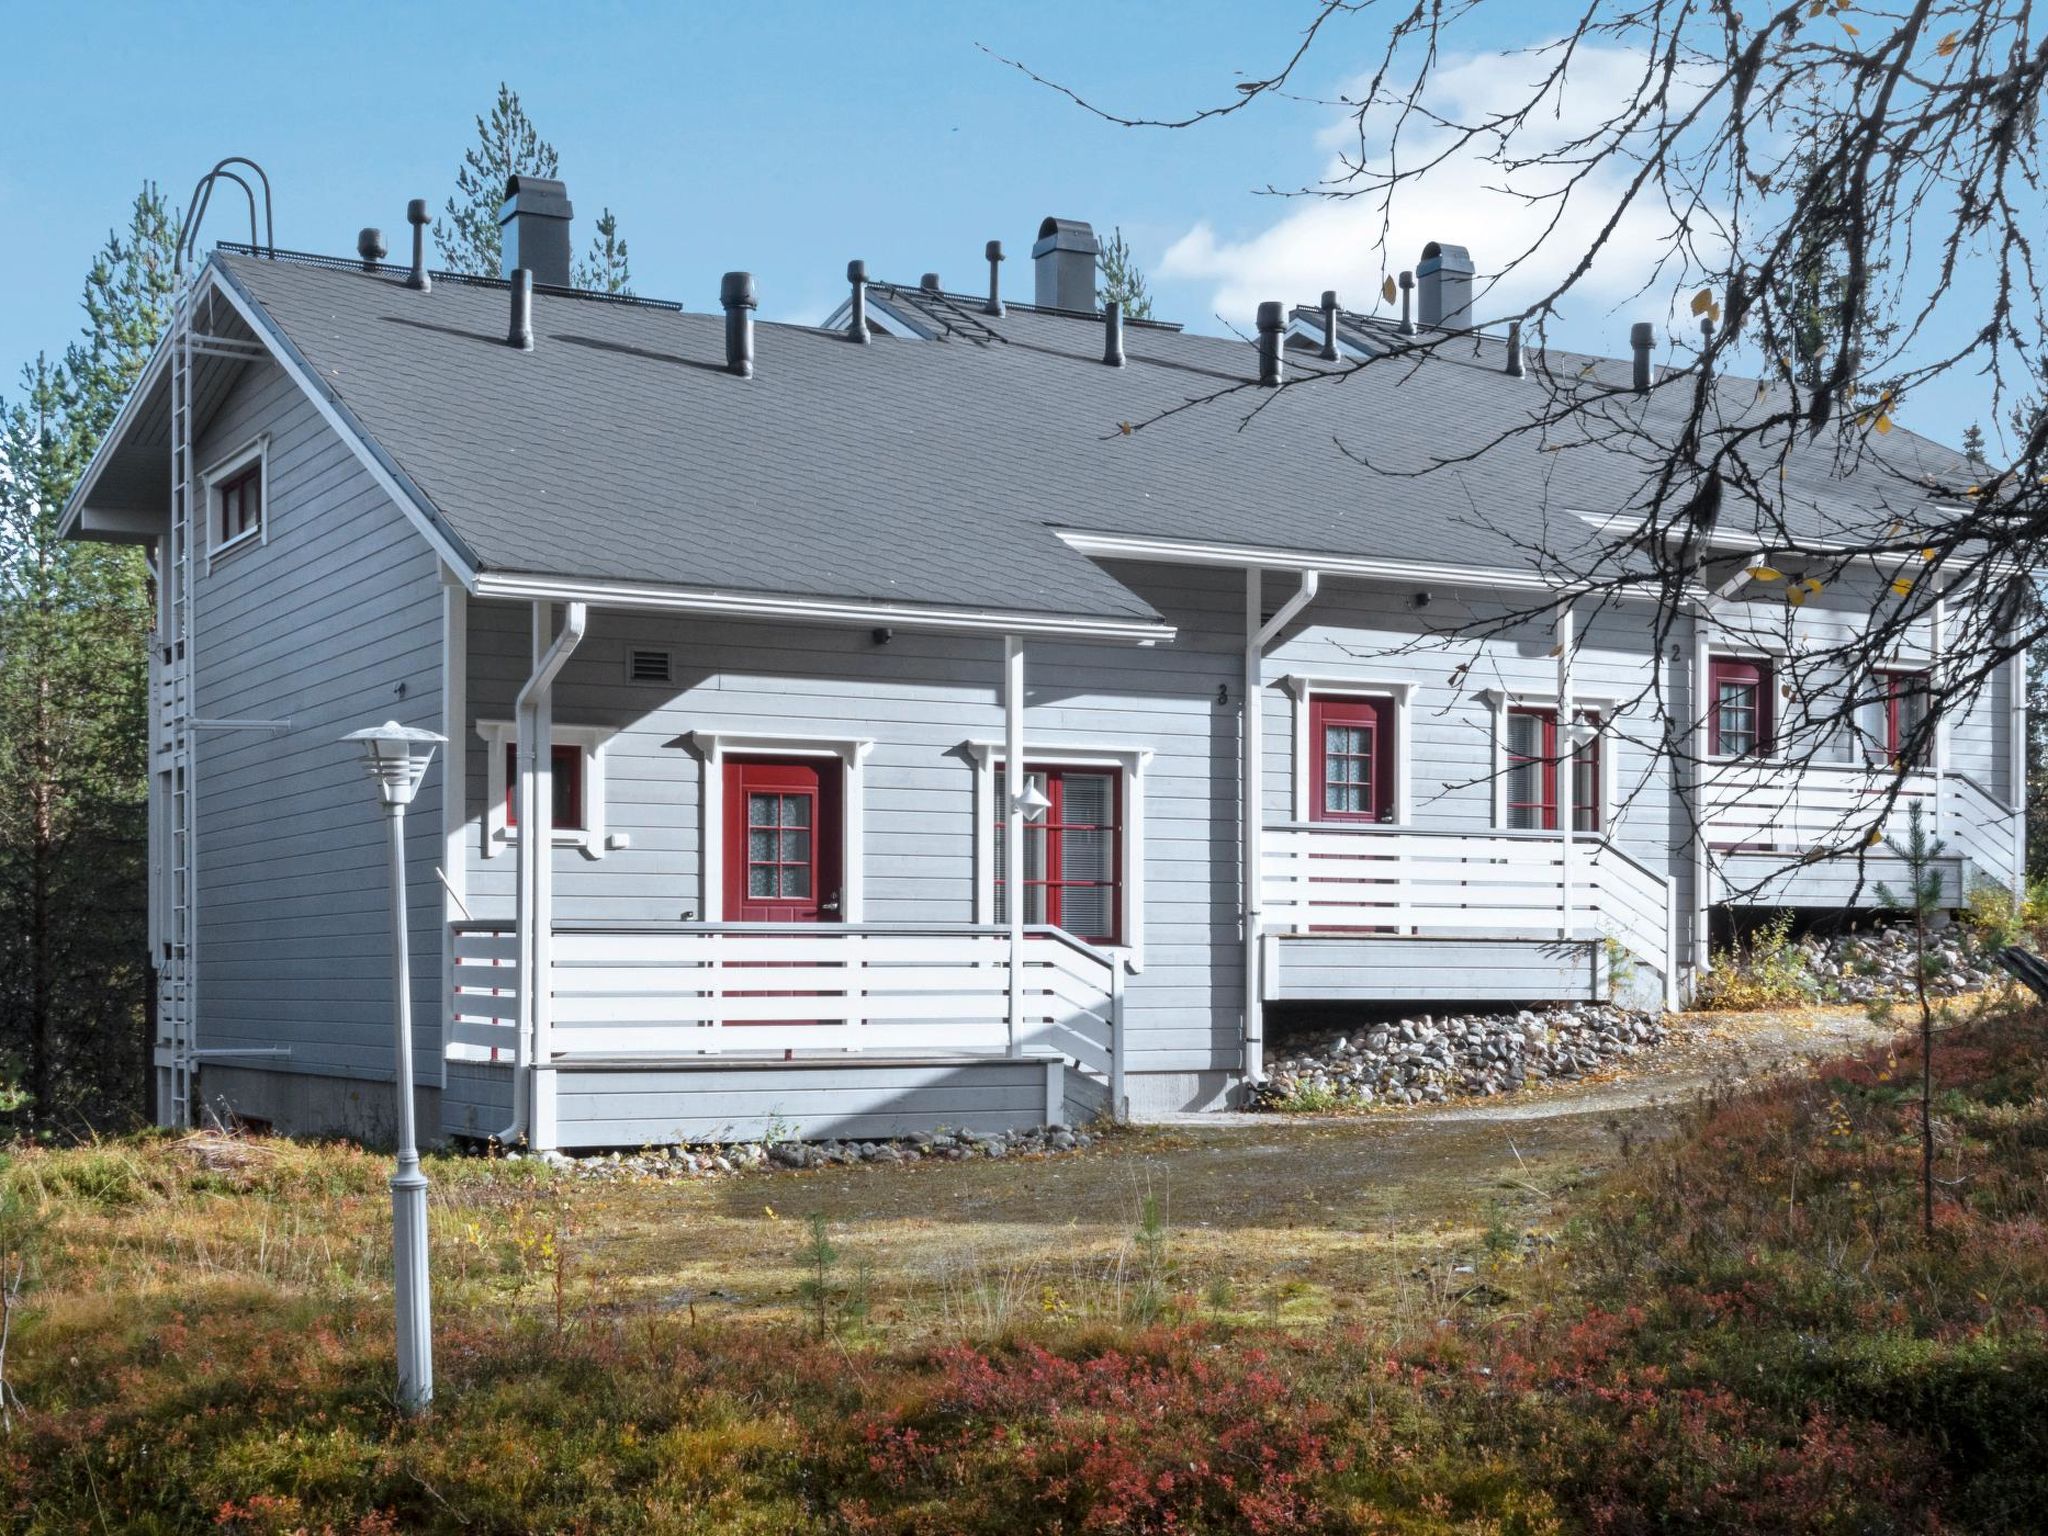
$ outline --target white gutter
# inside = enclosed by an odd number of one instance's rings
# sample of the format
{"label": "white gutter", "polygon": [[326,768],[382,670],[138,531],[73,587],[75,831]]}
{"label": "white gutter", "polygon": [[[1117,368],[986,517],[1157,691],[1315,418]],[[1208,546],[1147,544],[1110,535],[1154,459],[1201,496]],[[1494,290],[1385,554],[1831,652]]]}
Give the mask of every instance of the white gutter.
{"label": "white gutter", "polygon": [[1313,569],[1302,572],[1299,590],[1268,620],[1263,620],[1263,570],[1253,564],[1246,569],[1246,638],[1243,676],[1241,858],[1244,956],[1244,1021],[1243,1072],[1247,1082],[1263,1082],[1263,979],[1261,974],[1263,807],[1263,659],[1267,648],[1317,595],[1321,574]]}
{"label": "white gutter", "polygon": [[1021,1051],[1022,986],[1026,893],[1026,863],[1024,843],[1024,795],[1029,782],[1025,757],[1023,722],[1025,695],[1025,653],[1021,638],[1012,634],[1004,640],[1003,700],[1005,717],[1005,827],[1004,872],[1008,931],[1008,1055],[1017,1056]]}
{"label": "white gutter", "polygon": [[577,602],[624,610],[702,613],[735,617],[947,631],[1151,642],[1171,641],[1176,627],[1157,620],[1023,612],[843,599],[746,593],[589,578],[570,578],[523,573],[483,572],[470,589],[476,597]]}
{"label": "white gutter", "polygon": [[1165,563],[1243,568],[1257,566],[1273,570],[1375,579],[1456,582],[1522,590],[1553,592],[1557,586],[1533,571],[1428,562],[1402,561],[1275,548],[1181,540],[1053,528],[1053,534],[1074,551],[1100,558],[1139,559]]}
{"label": "white gutter", "polygon": [[[552,685],[583,638],[587,623],[587,606],[576,601],[567,605],[562,631],[542,648],[553,618],[549,604],[534,605],[534,670],[515,701],[518,823],[515,923],[518,944],[513,1075],[513,1120],[496,1138],[503,1145],[512,1146],[531,1129],[536,1151],[543,1132],[537,1111],[536,1064],[546,1059],[550,995],[545,972],[550,963],[552,843],[551,753],[541,751],[541,743],[552,735]],[[545,1139],[552,1145],[553,1125],[545,1126]]]}

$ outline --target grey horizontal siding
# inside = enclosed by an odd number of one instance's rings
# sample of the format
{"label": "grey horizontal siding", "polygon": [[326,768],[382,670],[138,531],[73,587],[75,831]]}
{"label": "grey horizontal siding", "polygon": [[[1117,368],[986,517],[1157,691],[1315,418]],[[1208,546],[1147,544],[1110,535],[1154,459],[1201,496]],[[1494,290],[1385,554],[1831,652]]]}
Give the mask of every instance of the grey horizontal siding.
{"label": "grey horizontal siding", "polygon": [[[1877,910],[1885,905],[1883,890],[1889,890],[1897,902],[1910,902],[1911,883],[1905,861],[1890,855],[1870,855],[1859,861],[1854,856],[1802,866],[1786,855],[1726,853],[1717,855],[1717,900],[1742,906]],[[1961,904],[1961,861],[1949,856],[1935,861],[1942,880],[1941,904],[1950,908]]]}
{"label": "grey horizontal siding", "polygon": [[513,1092],[513,1078],[511,1064],[464,1061],[447,1062],[445,1083],[440,1097],[442,1130],[445,1135],[489,1139],[511,1122]]}
{"label": "grey horizontal siding", "polygon": [[[247,368],[203,432],[196,457],[203,468],[262,433],[269,439],[265,541],[200,568],[195,602],[199,716],[290,722],[286,731],[202,732],[199,745],[198,1017],[201,1048],[286,1046],[290,1072],[389,1080],[393,1053],[386,827],[372,788],[342,734],[389,718],[439,729],[440,586],[436,559],[343,443],[279,369],[264,363]],[[416,1037],[421,1082],[440,1080],[438,768],[422,787],[408,817],[408,874]]]}
{"label": "grey horizontal siding", "polygon": [[987,1132],[1022,1129],[1046,1123],[1046,1063],[1029,1058],[947,1063],[785,1063],[681,1069],[624,1066],[556,1071],[560,1142],[565,1147],[621,1147],[691,1141],[751,1141],[774,1135],[800,1139],[896,1137],[941,1126]]}
{"label": "grey horizontal siding", "polygon": [[1527,940],[1437,940],[1397,936],[1356,938],[1310,935],[1281,938],[1278,998],[1283,1001],[1339,1001],[1532,1002],[1591,999],[1597,996],[1594,946]]}

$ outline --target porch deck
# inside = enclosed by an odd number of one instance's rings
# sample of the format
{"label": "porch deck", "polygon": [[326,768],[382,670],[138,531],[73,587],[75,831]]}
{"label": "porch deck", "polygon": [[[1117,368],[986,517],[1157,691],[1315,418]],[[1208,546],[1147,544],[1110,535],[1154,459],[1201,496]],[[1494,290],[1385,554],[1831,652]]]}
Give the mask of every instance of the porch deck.
{"label": "porch deck", "polygon": [[1652,994],[1671,995],[1675,913],[1671,881],[1631,859],[1603,838],[1540,832],[1463,833],[1289,822],[1268,828],[1264,841],[1262,994],[1270,1000],[1405,1000],[1510,1001],[1603,997],[1610,979],[1609,940],[1658,978]]}
{"label": "porch deck", "polygon": [[985,925],[706,923],[556,923],[549,947],[549,985],[536,1001],[537,1023],[520,1030],[519,936],[510,923],[470,922],[452,927],[453,985],[444,1122],[454,1135],[490,1136],[512,1116],[514,1073],[529,1061],[535,1070],[536,1145],[615,1146],[690,1140],[754,1140],[774,1130],[793,1137],[898,1135],[938,1125],[993,1132],[1118,1112],[1124,1107],[1123,962],[1052,927],[1027,928],[1013,973],[1009,930]]}

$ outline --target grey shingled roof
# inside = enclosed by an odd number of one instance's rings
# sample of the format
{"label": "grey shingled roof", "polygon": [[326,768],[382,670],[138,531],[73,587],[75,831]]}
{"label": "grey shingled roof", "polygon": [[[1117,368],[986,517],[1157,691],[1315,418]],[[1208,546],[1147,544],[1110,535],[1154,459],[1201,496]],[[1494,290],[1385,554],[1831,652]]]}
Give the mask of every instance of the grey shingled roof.
{"label": "grey shingled roof", "polygon": [[[1244,386],[1255,368],[1247,342],[1137,326],[1126,330],[1127,368],[1103,366],[1099,322],[1016,307],[999,319],[978,314],[972,301],[891,290],[948,322],[939,341],[878,338],[865,347],[815,328],[759,324],[756,378],[723,372],[723,316],[538,296],[533,353],[504,346],[508,298],[496,287],[443,283],[419,295],[392,276],[221,253],[214,259],[418,487],[486,570],[1122,618],[1152,616],[1148,604],[1053,535],[1056,527],[1405,561],[1523,567],[1530,547],[1592,542],[1581,513],[1618,513],[1639,498],[1646,464],[1596,417],[1561,434],[1496,438],[1528,420],[1539,392],[1500,373],[1498,343],[1474,338],[1470,355],[1356,370],[1277,396]],[[1900,429],[1882,445],[1888,461],[1842,468],[1825,448],[1804,449],[1786,483],[1815,532],[1928,511],[1921,476],[1968,477],[1961,458]],[[1676,400],[1618,394],[1611,410],[1677,420]],[[1727,410],[1754,408],[1754,386],[1730,381]],[[1478,461],[1415,474],[1435,458],[1481,450]],[[1594,376],[1624,382],[1628,364],[1605,362]],[[1290,352],[1291,370],[1324,367]]]}

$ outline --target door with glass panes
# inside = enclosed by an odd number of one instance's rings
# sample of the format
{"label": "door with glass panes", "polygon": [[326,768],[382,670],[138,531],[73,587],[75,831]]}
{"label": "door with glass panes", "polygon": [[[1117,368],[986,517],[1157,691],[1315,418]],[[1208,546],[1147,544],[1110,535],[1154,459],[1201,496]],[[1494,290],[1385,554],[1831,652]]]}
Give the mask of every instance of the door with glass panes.
{"label": "door with glass panes", "polygon": [[842,920],[842,803],[839,764],[836,760],[744,759],[726,763],[725,914],[727,921],[834,922]]}

